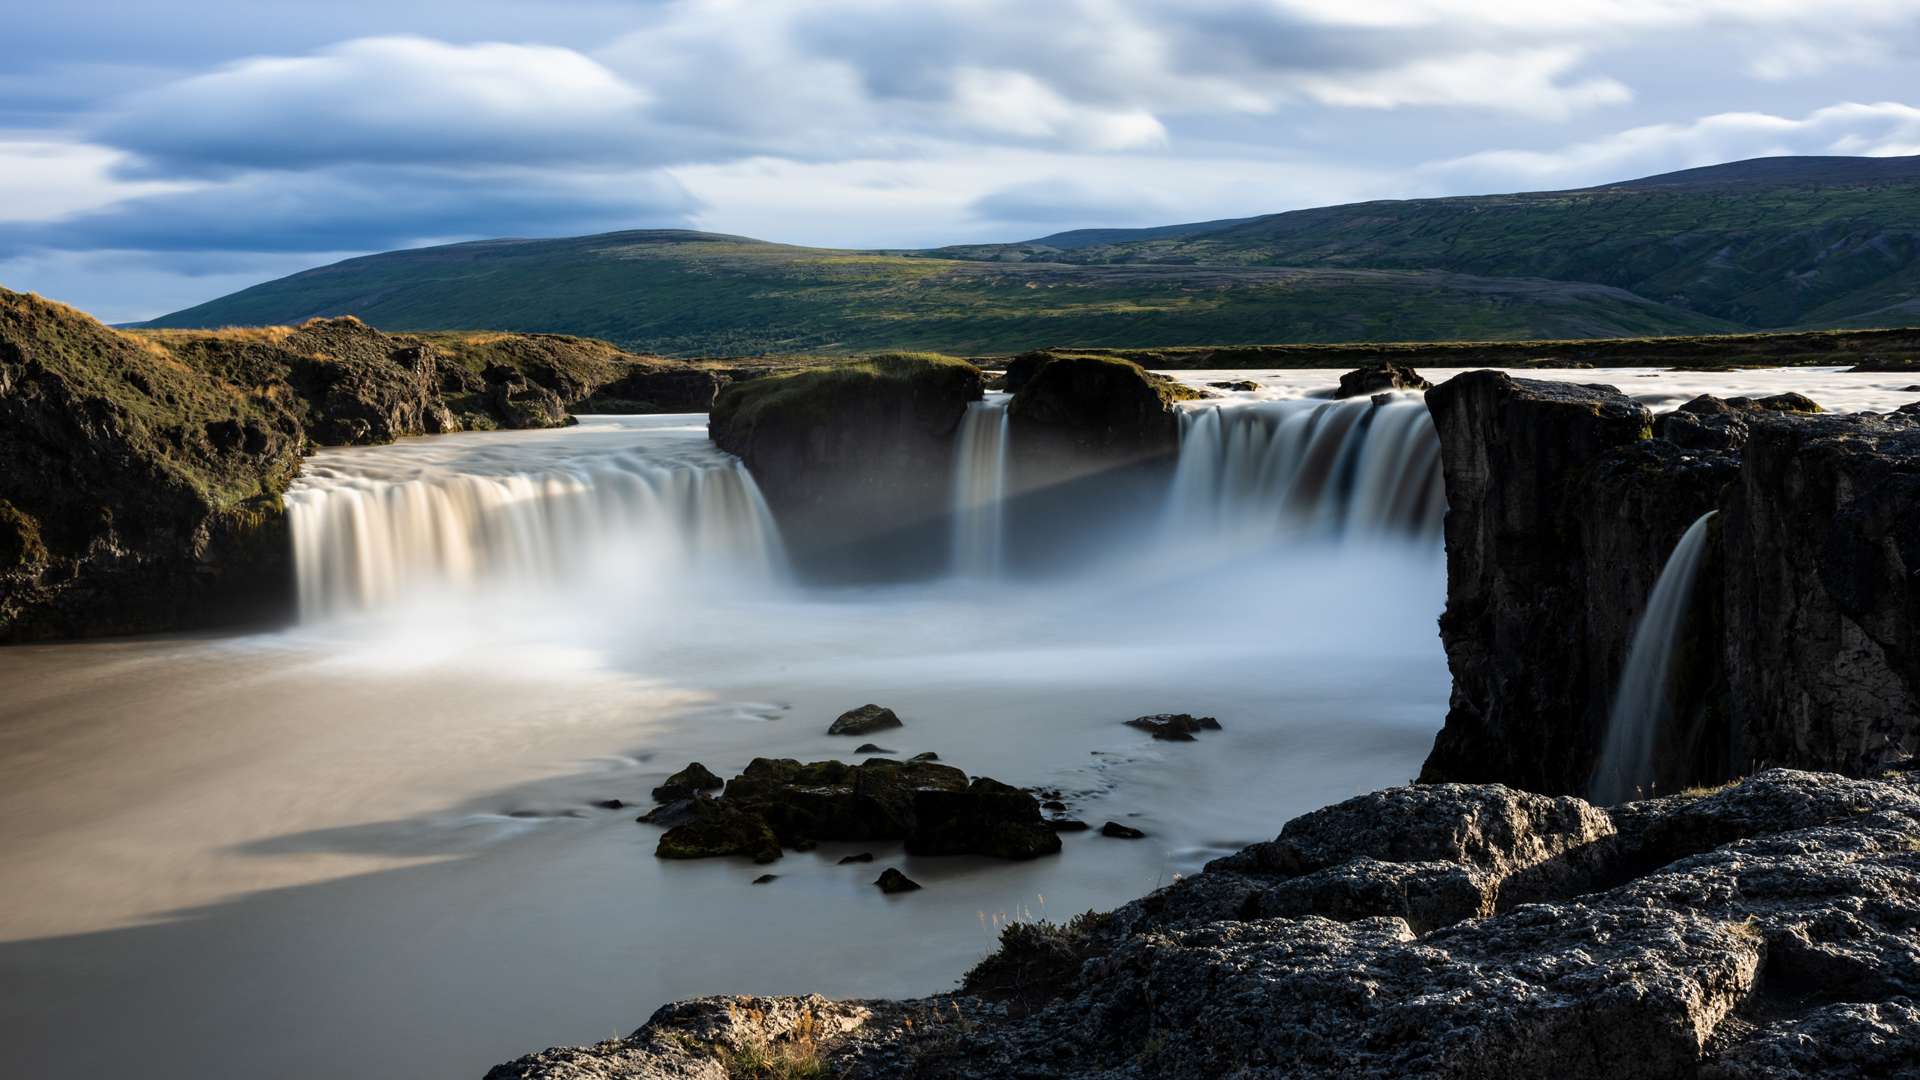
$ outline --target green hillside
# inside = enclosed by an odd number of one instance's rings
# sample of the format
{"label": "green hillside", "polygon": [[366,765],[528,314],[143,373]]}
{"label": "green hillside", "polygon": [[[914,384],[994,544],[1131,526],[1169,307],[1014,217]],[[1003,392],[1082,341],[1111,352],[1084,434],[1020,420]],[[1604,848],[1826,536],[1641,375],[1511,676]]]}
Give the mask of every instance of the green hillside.
{"label": "green hillside", "polygon": [[666,356],[869,353],[900,349],[983,356],[1051,345],[1121,348],[1235,344],[1491,341],[1727,334],[1758,330],[1892,327],[1920,324],[1920,159],[1784,158],[1719,166],[1590,190],[1358,204],[1273,215],[1198,233],[1102,231],[1103,242],[1063,250],[1038,242],[895,253],[804,248],[714,234],[659,229],[550,240],[494,240],[374,255],[296,274],[155,320],[150,326],[183,328],[296,324],[309,317],[352,315],[390,332],[478,329],[583,335]]}

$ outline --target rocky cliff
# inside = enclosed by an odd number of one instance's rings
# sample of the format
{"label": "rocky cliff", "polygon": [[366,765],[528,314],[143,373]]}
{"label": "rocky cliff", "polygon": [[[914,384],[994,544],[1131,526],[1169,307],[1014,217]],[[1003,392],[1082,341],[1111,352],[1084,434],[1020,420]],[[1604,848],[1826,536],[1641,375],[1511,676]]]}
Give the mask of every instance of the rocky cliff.
{"label": "rocky cliff", "polygon": [[883,580],[923,575],[945,565],[945,518],[949,510],[955,434],[969,402],[982,399],[982,371],[966,362],[929,354],[889,354],[827,368],[775,374],[726,387],[716,399],[709,417],[709,434],[717,446],[741,458],[753,475],[779,525],[795,565],[812,575],[841,580]]}
{"label": "rocky cliff", "polygon": [[1085,1078],[1551,1078],[1555,1080],[1796,1080],[1912,1077],[1920,1054],[1920,859],[1920,787],[1908,773],[1870,781],[1775,769],[1721,790],[1602,808],[1487,784],[1396,788],[1349,800],[1289,822],[1275,841],[1255,845],[1115,911],[1056,924],[1015,923],[955,995],[919,1000],[830,1002],[821,998],[709,998],[666,1005],[630,1036],[589,1047],[553,1049],[495,1067],[486,1080],[673,1077],[719,1080],[778,1063],[788,1075]]}
{"label": "rocky cliff", "polygon": [[1734,404],[1704,400],[1658,420],[1612,387],[1516,379],[1491,371],[1465,374],[1427,393],[1440,438],[1449,505],[1446,527],[1449,595],[1440,630],[1455,680],[1448,717],[1420,778],[1424,781],[1498,781],[1552,794],[1587,791],[1633,633],[1655,582],[1682,533],[1705,512],[1718,510],[1669,686],[1675,717],[1659,753],[1659,791],[1741,775],[1770,763],[1859,774],[1916,749],[1910,571],[1920,553],[1907,537],[1920,527],[1907,480],[1920,466],[1920,427],[1911,416],[1837,416],[1798,411],[1815,407],[1797,395]]}
{"label": "rocky cliff", "polygon": [[283,617],[290,610],[292,570],[280,497],[307,446],[381,444],[402,436],[476,428],[541,427],[571,423],[566,406],[650,364],[599,343],[547,335],[385,335],[350,318],[252,330],[118,332],[67,306],[0,289],[0,641],[156,631]]}

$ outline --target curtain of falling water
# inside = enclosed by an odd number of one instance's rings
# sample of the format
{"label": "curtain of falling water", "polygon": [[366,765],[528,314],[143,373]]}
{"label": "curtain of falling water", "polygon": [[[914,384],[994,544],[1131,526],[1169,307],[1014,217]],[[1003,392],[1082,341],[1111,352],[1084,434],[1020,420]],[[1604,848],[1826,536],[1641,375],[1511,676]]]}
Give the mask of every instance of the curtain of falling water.
{"label": "curtain of falling water", "polygon": [[329,468],[312,469],[287,494],[302,614],[308,620],[391,607],[423,595],[553,587],[586,581],[665,585],[702,572],[724,573],[733,581],[773,580],[785,570],[777,529],[751,477],[735,459],[713,451],[682,451],[668,456],[629,451],[556,463],[535,474],[448,472],[395,481]]}
{"label": "curtain of falling water", "polygon": [[1694,583],[1706,543],[1708,521],[1715,512],[1710,511],[1695,521],[1681,538],[1657,580],[1633,640],[1610,715],[1600,761],[1593,780],[1591,797],[1596,804],[1609,805],[1652,794],[1649,789],[1658,776],[1656,756],[1661,738],[1673,719],[1667,686],[1669,665],[1678,633],[1685,621]]}
{"label": "curtain of falling water", "polygon": [[957,577],[998,578],[1002,565],[1004,540],[1003,509],[1005,492],[1008,433],[1006,403],[1002,400],[970,403],[958,432],[953,483],[952,571]]}
{"label": "curtain of falling water", "polygon": [[1398,394],[1380,405],[1367,398],[1347,401],[1281,400],[1195,410],[1183,415],[1182,445],[1167,510],[1166,529],[1175,539],[1239,533],[1316,536],[1368,540],[1399,537],[1437,543],[1445,507],[1437,437],[1422,397]]}

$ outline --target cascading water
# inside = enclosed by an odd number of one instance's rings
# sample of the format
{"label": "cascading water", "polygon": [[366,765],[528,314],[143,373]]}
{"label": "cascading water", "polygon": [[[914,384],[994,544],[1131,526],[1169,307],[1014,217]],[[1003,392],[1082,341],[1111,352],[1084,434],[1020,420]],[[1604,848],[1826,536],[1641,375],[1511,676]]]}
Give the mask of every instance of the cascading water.
{"label": "cascading water", "polygon": [[1167,531],[1175,539],[1230,535],[1300,535],[1369,540],[1404,538],[1436,543],[1446,506],[1439,462],[1439,441],[1422,397],[1404,393],[1377,404],[1371,398],[1343,401],[1292,400],[1260,401],[1188,411],[1183,417],[1181,449],[1168,504]]}
{"label": "cascading water", "polygon": [[619,436],[650,433],[603,423],[600,438],[573,436],[570,445],[523,441],[513,454],[475,441],[467,454],[454,437],[317,457],[287,495],[302,615],[309,620],[397,606],[415,598],[508,593],[590,583],[597,592],[658,590],[706,573],[743,583],[771,582],[784,572],[784,558],[776,528],[752,478],[736,459],[693,440],[639,442]]}
{"label": "cascading water", "polygon": [[1672,711],[1668,693],[1668,674],[1675,641],[1686,618],[1696,576],[1705,548],[1709,521],[1716,512],[1710,511],[1695,521],[1681,538],[1662,571],[1649,598],[1646,611],[1635,632],[1611,712],[1600,761],[1590,788],[1595,804],[1610,805],[1648,794],[1659,773],[1656,754],[1660,738],[1670,725]]}
{"label": "cascading water", "polygon": [[1002,570],[1004,539],[1004,514],[1008,437],[1006,399],[972,402],[963,418],[958,432],[953,483],[952,571],[957,577],[998,578]]}

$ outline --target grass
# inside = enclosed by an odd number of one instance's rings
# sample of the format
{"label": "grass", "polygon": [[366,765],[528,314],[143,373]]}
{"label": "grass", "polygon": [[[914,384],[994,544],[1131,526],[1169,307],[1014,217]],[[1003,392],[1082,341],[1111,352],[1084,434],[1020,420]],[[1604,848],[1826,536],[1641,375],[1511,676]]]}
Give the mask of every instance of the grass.
{"label": "grass", "polygon": [[714,1048],[731,1080],[816,1080],[829,1074],[820,1037],[820,1024],[811,1012],[802,1013],[793,1030],[778,1038],[768,1033],[766,1018],[758,1009],[749,1008],[742,1012],[729,1003],[729,1009],[737,1026],[744,1020],[758,1029],[740,1037],[733,1047],[722,1046]]}
{"label": "grass", "polygon": [[978,378],[978,369],[966,361],[931,353],[890,353],[826,367],[770,375],[726,387],[713,406],[715,421],[730,426],[739,438],[746,438],[757,423],[769,415],[803,423],[812,418],[825,423],[850,394],[881,384],[905,384],[932,374],[947,373],[959,378]]}

